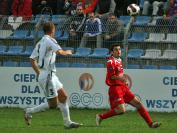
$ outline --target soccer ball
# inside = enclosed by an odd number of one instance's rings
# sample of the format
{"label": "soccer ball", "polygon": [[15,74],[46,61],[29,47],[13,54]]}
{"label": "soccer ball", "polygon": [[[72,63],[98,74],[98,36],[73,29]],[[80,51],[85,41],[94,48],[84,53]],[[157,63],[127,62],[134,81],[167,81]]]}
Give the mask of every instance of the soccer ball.
{"label": "soccer ball", "polygon": [[135,16],[139,15],[140,11],[140,7],[136,4],[130,4],[127,8],[127,13],[131,16]]}

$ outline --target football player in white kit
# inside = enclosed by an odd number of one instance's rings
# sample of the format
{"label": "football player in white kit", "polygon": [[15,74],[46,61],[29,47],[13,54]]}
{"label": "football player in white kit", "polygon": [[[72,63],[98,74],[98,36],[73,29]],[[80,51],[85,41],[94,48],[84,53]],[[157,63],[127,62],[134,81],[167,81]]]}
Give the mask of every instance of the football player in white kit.
{"label": "football player in white kit", "polygon": [[32,66],[38,77],[38,81],[40,86],[44,92],[45,96],[46,97],[48,102],[47,103],[43,103],[37,106],[30,108],[25,109],[25,111],[24,118],[27,125],[31,125],[32,113],[43,111],[47,109],[54,108],[60,108],[64,121],[64,126],[67,128],[76,128],[83,125],[75,122],[72,122],[70,119],[69,107],[66,100],[67,100],[67,95],[63,87],[63,85],[59,80],[56,74],[55,62],[56,56],[57,55],[72,55],[72,51],[68,50],[63,50],[54,38],[55,30],[55,25],[51,22],[45,22],[43,26],[43,30],[45,35],[42,38],[36,45],[30,57],[30,59]]}

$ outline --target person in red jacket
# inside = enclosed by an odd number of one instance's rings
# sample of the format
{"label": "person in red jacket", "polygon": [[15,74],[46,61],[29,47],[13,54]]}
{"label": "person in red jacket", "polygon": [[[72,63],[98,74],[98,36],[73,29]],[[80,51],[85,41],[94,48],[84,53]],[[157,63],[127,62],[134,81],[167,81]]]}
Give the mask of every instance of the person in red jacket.
{"label": "person in red jacket", "polygon": [[81,3],[83,8],[84,14],[86,14],[94,12],[94,11],[96,8],[97,4],[99,0],[65,0],[64,9],[65,11],[66,9],[66,14],[73,14],[69,12],[71,12],[75,11],[78,4]]}
{"label": "person in red jacket", "polygon": [[85,4],[82,5],[86,6],[84,8],[84,13],[86,14],[94,12],[94,11],[96,8],[99,0],[83,0],[81,1]]}
{"label": "person in red jacket", "polygon": [[12,7],[12,15],[16,17],[19,17],[20,16],[24,18],[27,17],[27,18],[32,17],[32,0],[13,0]]}

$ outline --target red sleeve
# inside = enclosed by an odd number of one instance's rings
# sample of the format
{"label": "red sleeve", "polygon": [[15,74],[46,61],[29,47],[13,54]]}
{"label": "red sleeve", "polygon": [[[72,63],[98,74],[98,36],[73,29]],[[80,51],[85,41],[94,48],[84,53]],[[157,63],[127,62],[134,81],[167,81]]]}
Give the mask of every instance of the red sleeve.
{"label": "red sleeve", "polygon": [[114,75],[115,75],[115,68],[112,60],[108,60],[107,63],[107,73],[109,76],[110,77]]}
{"label": "red sleeve", "polygon": [[17,0],[13,0],[12,7],[12,14],[15,16],[17,16],[17,9],[18,1]]}
{"label": "red sleeve", "polygon": [[32,16],[32,0],[24,0],[23,10],[23,14],[22,12],[23,16],[27,16],[28,17]]}
{"label": "red sleeve", "polygon": [[84,12],[85,14],[93,12],[97,5],[98,1],[99,0],[92,0],[92,4],[86,8],[85,7]]}

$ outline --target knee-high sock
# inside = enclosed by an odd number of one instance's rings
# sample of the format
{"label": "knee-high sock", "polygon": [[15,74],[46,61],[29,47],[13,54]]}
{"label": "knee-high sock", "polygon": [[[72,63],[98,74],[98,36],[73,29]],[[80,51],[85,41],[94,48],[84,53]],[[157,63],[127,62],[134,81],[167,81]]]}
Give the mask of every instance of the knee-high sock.
{"label": "knee-high sock", "polygon": [[108,111],[101,114],[99,114],[100,118],[102,119],[106,119],[113,116],[118,115],[118,113],[116,113],[114,109],[112,109]]}
{"label": "knee-high sock", "polygon": [[138,109],[138,112],[141,116],[146,122],[149,126],[150,125],[152,124],[152,120],[150,116],[148,111],[142,106],[140,106],[142,107]]}
{"label": "knee-high sock", "polygon": [[68,103],[66,102],[64,103],[59,103],[58,106],[60,109],[62,113],[63,119],[65,124],[71,123],[70,117],[70,113]]}
{"label": "knee-high sock", "polygon": [[26,109],[26,113],[35,113],[39,112],[44,111],[47,109],[49,109],[49,106],[47,102],[45,103],[43,103],[37,106],[31,107],[33,108],[28,108]]}

